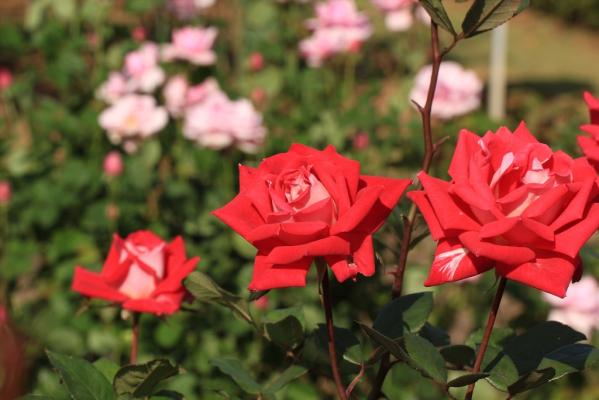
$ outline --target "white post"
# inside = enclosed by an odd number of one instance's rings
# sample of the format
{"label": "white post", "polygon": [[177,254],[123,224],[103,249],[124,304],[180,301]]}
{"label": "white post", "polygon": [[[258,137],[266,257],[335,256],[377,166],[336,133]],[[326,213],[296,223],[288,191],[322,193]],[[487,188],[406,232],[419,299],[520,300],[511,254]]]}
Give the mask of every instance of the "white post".
{"label": "white post", "polygon": [[507,80],[506,78],[507,72],[507,45],[508,27],[506,23],[491,31],[490,63],[488,101],[488,113],[491,119],[496,120],[502,120],[505,116]]}

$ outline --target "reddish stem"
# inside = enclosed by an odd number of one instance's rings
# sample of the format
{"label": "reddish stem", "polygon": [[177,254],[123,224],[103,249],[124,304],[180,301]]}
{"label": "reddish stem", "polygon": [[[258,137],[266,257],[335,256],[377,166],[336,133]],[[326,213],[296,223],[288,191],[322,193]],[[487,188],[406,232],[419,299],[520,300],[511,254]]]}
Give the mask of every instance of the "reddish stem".
{"label": "reddish stem", "polygon": [[[347,400],[348,398],[341,377],[337,360],[337,356],[335,344],[331,297],[329,280],[327,267],[325,265],[322,274],[322,280],[321,284],[322,290],[322,301],[325,314],[328,339],[328,350],[332,373],[339,397],[343,400]],[[317,261],[319,269],[323,268],[322,264]]]}
{"label": "reddish stem", "polygon": [[[485,329],[472,372],[473,374],[479,373],[489,341],[497,315],[506,284],[507,280],[505,277],[500,277],[497,289],[488,317]],[[465,396],[465,400],[471,400],[472,398],[476,382],[469,385]]]}
{"label": "reddish stem", "polygon": [[138,347],[139,337],[139,317],[140,317],[139,313],[132,313],[132,339],[130,355],[130,364],[136,364],[137,362]]}

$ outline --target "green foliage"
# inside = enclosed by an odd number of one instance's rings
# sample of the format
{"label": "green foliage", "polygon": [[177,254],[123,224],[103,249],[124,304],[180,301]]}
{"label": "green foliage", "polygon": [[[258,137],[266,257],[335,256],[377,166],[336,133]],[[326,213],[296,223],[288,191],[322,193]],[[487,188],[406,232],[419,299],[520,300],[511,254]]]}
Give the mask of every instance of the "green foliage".
{"label": "green foliage", "polygon": [[471,37],[493,29],[509,20],[524,10],[529,4],[529,0],[475,0],[465,16],[462,26],[465,37]]}
{"label": "green foliage", "polygon": [[176,375],[179,373],[178,368],[172,365],[168,360],[158,359],[149,362],[145,364],[133,365],[127,365],[117,371],[114,377],[113,383],[115,390],[118,395],[130,395],[136,398],[141,398],[150,396],[155,393],[156,386],[164,380]]}

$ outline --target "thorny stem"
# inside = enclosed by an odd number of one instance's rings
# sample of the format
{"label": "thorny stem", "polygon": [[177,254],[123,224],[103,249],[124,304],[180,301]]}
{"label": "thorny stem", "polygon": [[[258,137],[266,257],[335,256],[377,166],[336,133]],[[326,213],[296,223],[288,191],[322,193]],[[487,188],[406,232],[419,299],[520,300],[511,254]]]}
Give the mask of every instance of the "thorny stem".
{"label": "thorny stem", "polygon": [[137,362],[138,347],[139,337],[139,324],[140,314],[135,312],[132,315],[132,338],[130,356],[130,364],[136,364]]}
{"label": "thorny stem", "polygon": [[[460,36],[455,37],[453,43],[441,53],[440,48],[438,29],[438,25],[433,21],[431,21],[431,40],[432,62],[432,71],[426,101],[424,107],[417,105],[421,115],[423,127],[423,134],[425,149],[424,158],[421,170],[428,173],[436,147],[433,141],[431,118],[431,113],[434,95],[436,88],[440,65],[443,56],[460,40]],[[394,274],[395,276],[392,288],[392,297],[396,298],[401,295],[403,287],[403,283],[410,243],[416,217],[417,211],[415,204],[412,204],[408,215],[404,220],[400,253],[397,267]],[[390,361],[388,353],[382,360],[370,393],[368,397],[369,400],[379,399],[381,393],[381,388],[387,374],[390,369]]]}
{"label": "thorny stem", "polygon": [[328,350],[332,373],[339,397],[343,400],[348,400],[348,397],[342,381],[337,360],[337,356],[335,344],[334,329],[332,310],[330,287],[328,272],[328,269],[322,260],[317,259],[316,263],[322,278],[321,284],[322,292],[322,302],[325,314],[328,339]]}
{"label": "thorny stem", "polygon": [[[485,329],[472,372],[473,374],[479,373],[494,325],[498,311],[505,288],[507,280],[505,277],[500,277],[494,299],[488,317]],[[465,400],[471,400],[472,398],[475,386],[475,382],[469,385],[465,396]]]}

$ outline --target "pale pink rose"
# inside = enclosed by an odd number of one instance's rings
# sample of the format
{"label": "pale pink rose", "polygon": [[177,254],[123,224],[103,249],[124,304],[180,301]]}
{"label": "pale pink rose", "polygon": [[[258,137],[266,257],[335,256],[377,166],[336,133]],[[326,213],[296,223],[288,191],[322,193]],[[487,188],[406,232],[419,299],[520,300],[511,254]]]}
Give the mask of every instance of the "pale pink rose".
{"label": "pale pink rose", "polygon": [[202,9],[210,7],[217,1],[215,0],[168,0],[168,8],[180,19],[190,19],[197,15]]}
{"label": "pale pink rose", "polygon": [[118,151],[110,151],[106,156],[103,163],[103,169],[106,176],[113,177],[117,177],[121,175],[123,171],[124,167],[123,162],[121,155]]}
{"label": "pale pink rose", "polygon": [[0,181],[0,205],[5,205],[9,203],[12,195],[12,191],[11,187],[10,182],[3,180],[4,181]]}
{"label": "pale pink rose", "polygon": [[[482,94],[483,84],[474,71],[465,69],[456,62],[448,61],[441,63],[439,73],[438,80],[431,112],[433,116],[442,119],[448,119],[466,114],[480,107]],[[433,67],[429,65],[421,69],[416,75],[414,84],[409,98],[423,107],[426,101],[430,79]]]}
{"label": "pale pink rose", "polygon": [[430,26],[430,18],[424,9],[418,5],[418,0],[372,0],[373,4],[378,8],[385,13],[385,25],[390,31],[399,32],[408,30],[413,24],[414,20],[414,16],[422,22]]}
{"label": "pale pink rose", "polygon": [[168,123],[168,115],[165,108],[157,106],[154,98],[146,95],[140,95],[130,94],[123,97],[116,102],[109,108],[105,110],[100,114],[99,121],[101,127],[105,129],[111,142],[117,144],[123,144],[123,148],[129,152],[135,151],[137,147],[137,142],[155,134],[163,128]]}
{"label": "pale pink rose", "polygon": [[210,65],[215,63],[216,59],[216,55],[212,49],[216,37],[218,32],[216,28],[212,27],[207,28],[193,27],[189,26],[173,31],[172,37],[172,43],[165,45],[162,50],[162,56],[164,60],[169,61],[177,59],[186,60],[196,65]]}
{"label": "pale pink rose", "polygon": [[315,67],[320,66],[325,59],[335,54],[359,51],[362,43],[372,34],[371,25],[366,15],[358,10],[353,0],[330,0],[315,5],[317,17],[306,22],[308,26],[314,33],[300,43],[300,52],[306,58],[309,65]]}
{"label": "pale pink rose", "polygon": [[186,98],[189,87],[189,83],[186,77],[182,75],[175,75],[168,80],[163,90],[163,94],[165,99],[165,104],[166,108],[173,117],[177,117],[181,116],[186,105]]}
{"label": "pale pink rose", "polygon": [[147,33],[144,27],[140,26],[134,28],[132,32],[132,36],[136,42],[142,42],[146,40],[147,38]]}
{"label": "pale pink rose", "polygon": [[123,74],[112,71],[107,80],[99,86],[96,92],[96,97],[110,104],[114,103],[116,101],[129,92],[129,86]]}
{"label": "pale pink rose", "polygon": [[264,58],[262,54],[258,52],[255,52],[250,54],[249,59],[249,63],[250,69],[254,72],[260,71],[264,66]]}
{"label": "pale pink rose", "polygon": [[0,67],[0,91],[3,91],[7,89],[12,85],[13,81],[13,76],[11,71],[5,68]]}
{"label": "pale pink rose", "polygon": [[266,132],[262,124],[262,118],[249,101],[245,99],[234,101],[229,100],[224,93],[220,92],[210,95],[203,101],[187,108],[185,115],[183,131],[185,137],[197,143],[201,146],[216,149],[221,149],[229,147],[235,144],[240,149],[245,152],[253,153],[262,145]]}
{"label": "pale pink rose", "polygon": [[212,78],[207,78],[203,83],[189,87],[186,94],[186,106],[188,107],[201,102],[213,95],[219,96],[224,95],[220,89],[217,81]]}
{"label": "pale pink rose", "polygon": [[417,19],[422,23],[427,26],[431,26],[431,18],[427,11],[422,7],[417,5],[415,13],[416,19]]}
{"label": "pale pink rose", "polygon": [[353,148],[357,150],[362,150],[368,147],[369,143],[369,137],[367,133],[363,132],[358,132],[354,137],[352,141]]}
{"label": "pale pink rose", "polygon": [[164,82],[165,76],[164,72],[158,63],[159,59],[159,48],[155,43],[147,42],[141,46],[138,50],[128,53],[125,58],[125,64],[124,68],[125,74],[128,78],[129,89],[133,91],[138,90],[148,93],[153,92],[158,86]]}
{"label": "pale pink rose", "polygon": [[552,309],[547,319],[564,323],[585,334],[589,339],[593,330],[599,329],[599,285],[593,277],[589,276],[585,276],[579,282],[571,284],[567,291],[566,297],[562,299],[543,292],[543,297],[548,303],[552,305]]}
{"label": "pale pink rose", "polygon": [[401,9],[403,10],[392,11],[387,13],[385,17],[385,24],[387,28],[391,31],[396,32],[402,32],[408,30],[413,24],[414,19],[412,13],[411,9]]}

